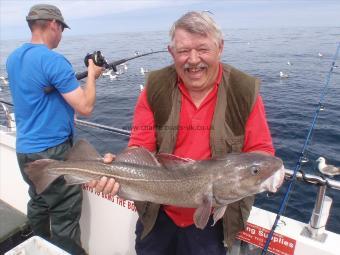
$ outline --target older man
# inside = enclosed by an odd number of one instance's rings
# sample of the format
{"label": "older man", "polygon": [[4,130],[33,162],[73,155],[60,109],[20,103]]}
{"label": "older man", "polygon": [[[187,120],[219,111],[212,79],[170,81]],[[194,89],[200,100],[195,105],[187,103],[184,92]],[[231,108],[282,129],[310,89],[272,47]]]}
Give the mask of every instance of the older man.
{"label": "older man", "polygon": [[[170,31],[171,42],[168,48],[175,64],[153,72],[148,77],[146,90],[142,92],[138,100],[134,116],[132,132],[128,147],[142,146],[153,152],[171,153],[177,156],[197,160],[202,160],[221,156],[231,152],[258,152],[274,154],[274,150],[271,137],[267,123],[263,104],[259,91],[259,80],[221,62],[224,43],[221,31],[213,20],[207,13],[189,12],[176,21]],[[226,254],[226,248],[231,246],[238,231],[244,228],[254,200],[254,197],[248,197],[229,205],[222,219],[212,226],[212,221],[202,230],[196,228],[193,222],[194,208],[181,208],[170,205],[160,205],[147,202],[135,202],[139,214],[139,218],[136,228],[136,251],[138,255],[155,254],[163,255],[167,254],[218,255]],[[106,184],[105,189],[109,192],[112,185]],[[102,190],[99,184],[96,190]],[[155,128],[141,128],[146,126]]]}
{"label": "older man", "polygon": [[24,179],[29,185],[30,200],[28,204],[27,215],[34,234],[47,239],[73,254],[86,254],[81,246],[79,222],[82,204],[82,191],[80,185],[72,186],[66,185],[63,178],[57,179],[46,191],[39,195],[35,192],[35,188],[23,170],[26,163],[42,158],[63,159],[65,155],[72,145],[72,138],[74,131],[74,112],[84,115],[88,115],[92,112],[95,101],[95,81],[102,72],[102,68],[95,66],[91,59],[88,68],[88,76],[85,87],[81,88],[76,78],[71,65],[66,58],[51,50],[58,46],[65,28],[69,28],[57,6],[43,4],[32,6],[26,18],[32,35],[30,43],[25,43],[11,54],[7,60],[7,69],[14,106],[17,129],[16,146],[18,162]]}

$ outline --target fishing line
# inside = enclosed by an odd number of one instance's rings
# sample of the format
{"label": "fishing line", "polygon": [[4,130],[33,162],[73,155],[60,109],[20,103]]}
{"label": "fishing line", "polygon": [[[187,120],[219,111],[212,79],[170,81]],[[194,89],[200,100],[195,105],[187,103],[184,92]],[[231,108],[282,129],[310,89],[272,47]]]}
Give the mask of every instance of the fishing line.
{"label": "fishing line", "polygon": [[301,167],[301,163],[306,160],[305,152],[310,142],[312,133],[315,127],[316,121],[318,117],[319,112],[323,110],[323,102],[328,89],[330,78],[334,68],[336,68],[335,63],[338,57],[340,46],[340,41],[337,47],[336,52],[333,58],[332,64],[327,76],[326,81],[321,93],[318,105],[316,110],[309,130],[304,144],[302,148],[298,162],[296,164],[293,175],[290,180],[290,182],[287,190],[282,201],[274,223],[268,236],[264,247],[262,251],[261,255],[265,255],[266,254],[272,238],[275,230],[278,224],[279,219],[286,207],[287,202],[290,195],[290,192],[296,179],[296,175],[298,171],[299,171]]}

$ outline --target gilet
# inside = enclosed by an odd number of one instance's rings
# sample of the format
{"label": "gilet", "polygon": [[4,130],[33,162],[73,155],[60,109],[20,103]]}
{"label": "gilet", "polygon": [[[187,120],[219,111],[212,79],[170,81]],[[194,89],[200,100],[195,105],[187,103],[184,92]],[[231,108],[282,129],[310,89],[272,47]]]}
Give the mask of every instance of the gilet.
{"label": "gilet", "polygon": [[[222,79],[218,87],[217,99],[210,132],[210,144],[212,157],[220,157],[228,153],[242,151],[246,122],[256,100],[260,86],[259,80],[240,71],[229,65],[223,64],[223,70]],[[177,85],[178,80],[175,68],[171,65],[160,70],[154,71],[150,73],[147,79],[147,99],[154,116],[156,128],[157,152],[172,153],[175,147],[177,134],[181,104],[181,94]],[[254,200],[254,195],[228,205],[223,218],[224,242],[225,246],[230,247],[235,239],[238,232],[244,228],[250,213]],[[142,202],[134,201],[141,221],[144,227],[141,238],[144,238],[152,229],[154,225],[161,205],[148,202]]]}

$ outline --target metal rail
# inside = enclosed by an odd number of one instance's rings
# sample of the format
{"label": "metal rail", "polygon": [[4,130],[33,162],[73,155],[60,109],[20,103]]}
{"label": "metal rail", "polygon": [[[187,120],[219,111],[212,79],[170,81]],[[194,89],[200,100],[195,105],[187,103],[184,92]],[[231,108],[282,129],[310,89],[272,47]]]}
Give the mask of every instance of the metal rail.
{"label": "metal rail", "polygon": [[76,125],[87,126],[87,127],[96,128],[107,131],[117,134],[125,136],[130,136],[130,132],[126,130],[113,127],[109,126],[86,121],[77,119],[75,121]]}
{"label": "metal rail", "polygon": [[[305,183],[323,186],[325,185],[330,188],[338,190],[340,190],[340,181],[339,181],[332,179],[326,177],[309,174],[307,174],[301,171],[298,171],[296,175],[297,180],[307,182]],[[285,178],[292,178],[294,171],[289,169],[285,169]]]}

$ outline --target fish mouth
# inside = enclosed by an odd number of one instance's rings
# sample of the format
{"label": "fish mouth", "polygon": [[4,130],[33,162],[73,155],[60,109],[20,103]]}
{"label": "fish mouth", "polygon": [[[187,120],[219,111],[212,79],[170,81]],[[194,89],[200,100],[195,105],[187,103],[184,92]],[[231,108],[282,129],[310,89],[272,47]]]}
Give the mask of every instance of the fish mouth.
{"label": "fish mouth", "polygon": [[277,192],[283,183],[284,182],[285,170],[284,166],[283,166],[272,175],[263,182],[261,186],[263,189],[273,193]]}

